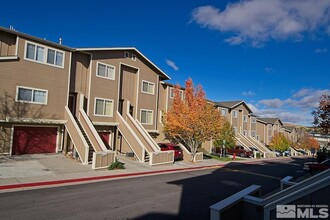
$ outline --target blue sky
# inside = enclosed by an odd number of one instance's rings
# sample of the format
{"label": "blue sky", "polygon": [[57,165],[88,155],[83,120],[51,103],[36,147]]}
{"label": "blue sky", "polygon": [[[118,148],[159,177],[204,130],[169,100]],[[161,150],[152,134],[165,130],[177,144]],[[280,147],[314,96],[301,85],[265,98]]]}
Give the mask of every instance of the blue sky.
{"label": "blue sky", "polygon": [[191,77],[195,84],[201,84],[206,92],[208,98],[215,101],[244,100],[248,103],[253,111],[262,117],[280,117],[282,121],[305,125],[310,125],[312,121],[311,111],[316,107],[320,95],[325,93],[330,94],[330,0],[292,0],[208,1],[197,0],[193,1],[155,1],[149,0],[129,1],[79,1],[61,0],[51,3],[43,1],[25,1],[17,0],[14,6],[12,1],[3,1],[0,19],[0,26],[7,27],[13,25],[16,30],[52,41],[58,42],[60,36],[63,40],[63,44],[72,47],[110,47],[133,46],[138,49],[172,78],[169,82],[184,85],[186,78]]}

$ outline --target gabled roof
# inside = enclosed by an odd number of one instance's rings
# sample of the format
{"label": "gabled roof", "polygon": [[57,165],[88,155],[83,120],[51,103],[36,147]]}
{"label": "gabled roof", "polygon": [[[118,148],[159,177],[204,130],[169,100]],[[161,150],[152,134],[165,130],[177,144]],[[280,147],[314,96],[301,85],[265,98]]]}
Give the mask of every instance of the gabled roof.
{"label": "gabled roof", "polygon": [[275,124],[277,120],[278,121],[279,121],[282,126],[283,124],[279,118],[259,118],[257,119],[265,122],[268,124]]}
{"label": "gabled roof", "polygon": [[164,72],[151,61],[145,56],[137,49],[134,47],[102,47],[100,48],[76,48],[76,51],[83,51],[87,52],[92,51],[113,51],[117,50],[124,51],[132,50],[136,53],[138,54],[149,63],[157,70],[158,70],[165,79],[172,79]]}
{"label": "gabled roof", "polygon": [[284,125],[283,127],[287,130],[291,132],[296,128],[294,126],[290,126]]}
{"label": "gabled roof", "polygon": [[245,101],[241,100],[238,100],[240,101],[229,101],[215,102],[216,105],[220,107],[230,108],[228,109],[230,109],[235,107]]}
{"label": "gabled roof", "polygon": [[0,27],[0,31],[1,31],[18,36],[30,40],[47,45],[69,51],[74,51],[74,49],[63,45],[40,38],[27,34],[6,28],[2,27]]}
{"label": "gabled roof", "polygon": [[180,86],[179,84],[171,84],[173,83],[164,82],[162,81],[161,83],[167,86],[175,88],[177,85],[179,85],[179,89],[184,90],[185,90],[185,87]]}
{"label": "gabled roof", "polygon": [[[214,102],[216,106],[220,107],[229,108],[227,109],[232,109],[242,104],[244,105],[249,112],[249,113],[253,113],[251,109],[248,106],[243,100],[239,100],[237,101],[226,101],[218,102]],[[252,116],[254,116],[253,114]]]}

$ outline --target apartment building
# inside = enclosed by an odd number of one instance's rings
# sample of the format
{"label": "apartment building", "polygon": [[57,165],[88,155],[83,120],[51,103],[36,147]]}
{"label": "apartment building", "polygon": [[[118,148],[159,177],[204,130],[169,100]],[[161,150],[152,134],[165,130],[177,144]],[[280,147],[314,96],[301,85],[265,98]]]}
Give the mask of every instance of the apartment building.
{"label": "apartment building", "polygon": [[250,150],[251,148],[255,148],[264,154],[265,158],[271,155],[271,151],[261,143],[258,139],[259,136],[257,132],[257,117],[248,106],[244,101],[241,100],[237,101],[233,101],[215,102],[215,104],[221,113],[224,118],[232,125],[235,132],[236,137],[237,145],[243,145],[246,149]]}
{"label": "apartment building", "polygon": [[0,90],[1,106],[0,117],[2,153],[7,153],[13,155],[17,155],[29,153],[50,153],[61,152],[64,146],[63,139],[64,135],[65,115],[65,106],[67,105],[69,92],[68,88],[70,72],[72,49],[70,48],[12,30],[0,28]]}
{"label": "apartment building", "polygon": [[265,127],[266,126],[263,133],[260,133],[261,139],[265,141],[264,142],[266,146],[269,145],[273,137],[276,133],[284,132],[284,129],[282,121],[278,118],[258,118],[259,121],[264,123]]}
{"label": "apartment building", "polygon": [[0,83],[3,108],[1,119],[1,143],[5,152],[1,153],[16,154],[70,152],[84,164],[92,163],[93,168],[104,167],[114,161],[116,153],[132,153],[135,158],[142,162],[147,162],[151,165],[167,163],[172,163],[174,159],[174,151],[162,152],[150,134],[158,133],[159,96],[160,82],[169,78],[166,74],[135,48],[71,48],[12,30],[1,28],[0,33],[0,75],[2,79]]}

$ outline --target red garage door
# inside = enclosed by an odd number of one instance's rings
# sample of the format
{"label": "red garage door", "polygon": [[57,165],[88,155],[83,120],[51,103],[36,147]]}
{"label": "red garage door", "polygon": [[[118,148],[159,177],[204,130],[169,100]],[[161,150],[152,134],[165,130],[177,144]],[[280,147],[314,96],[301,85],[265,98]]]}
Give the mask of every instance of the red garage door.
{"label": "red garage door", "polygon": [[107,148],[107,149],[111,149],[110,148],[109,144],[110,132],[98,132],[103,142]]}
{"label": "red garage door", "polygon": [[57,128],[55,127],[19,127],[14,128],[13,142],[13,146],[12,153],[14,155],[26,154],[45,153],[55,153],[56,148]]}

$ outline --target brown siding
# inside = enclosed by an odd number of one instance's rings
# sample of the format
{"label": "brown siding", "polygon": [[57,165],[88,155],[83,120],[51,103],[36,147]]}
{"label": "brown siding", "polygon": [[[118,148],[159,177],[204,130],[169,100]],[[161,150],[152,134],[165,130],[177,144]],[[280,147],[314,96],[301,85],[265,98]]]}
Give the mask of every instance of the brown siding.
{"label": "brown siding", "polygon": [[2,95],[6,92],[14,98],[16,95],[16,90],[17,86],[33,87],[32,88],[48,90],[48,98],[47,105],[33,104],[27,104],[26,107],[29,111],[22,117],[25,118],[64,119],[64,107],[67,103],[68,81],[70,53],[65,51],[64,68],[60,68],[27,60],[24,59],[25,43],[24,39],[20,38],[19,45],[18,55],[21,59],[19,61],[1,62],[0,75],[0,86]]}
{"label": "brown siding", "polygon": [[12,56],[16,55],[16,36],[8,33],[2,32],[0,32],[0,57],[3,56]]}
{"label": "brown siding", "polygon": [[72,66],[71,73],[70,88],[70,92],[76,92],[84,94],[87,96],[89,92],[88,90],[89,88],[89,78],[90,72],[89,68],[90,64],[90,56],[86,54],[78,52],[74,52],[72,58]]}

